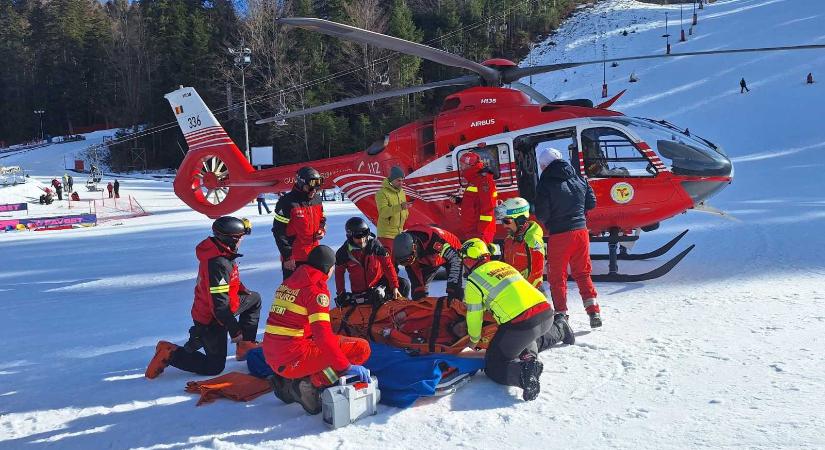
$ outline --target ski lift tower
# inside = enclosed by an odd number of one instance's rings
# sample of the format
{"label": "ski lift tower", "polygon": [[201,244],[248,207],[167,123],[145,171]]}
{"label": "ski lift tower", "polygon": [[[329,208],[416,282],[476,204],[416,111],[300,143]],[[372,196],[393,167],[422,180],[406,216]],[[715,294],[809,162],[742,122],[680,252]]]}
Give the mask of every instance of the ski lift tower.
{"label": "ski lift tower", "polygon": [[244,120],[245,144],[245,155],[248,161],[251,159],[250,151],[248,125],[247,108],[247,100],[245,88],[245,70],[251,63],[251,49],[244,46],[243,41],[238,49],[229,48],[228,50],[231,55],[233,55],[235,65],[240,69],[242,77],[243,112]]}

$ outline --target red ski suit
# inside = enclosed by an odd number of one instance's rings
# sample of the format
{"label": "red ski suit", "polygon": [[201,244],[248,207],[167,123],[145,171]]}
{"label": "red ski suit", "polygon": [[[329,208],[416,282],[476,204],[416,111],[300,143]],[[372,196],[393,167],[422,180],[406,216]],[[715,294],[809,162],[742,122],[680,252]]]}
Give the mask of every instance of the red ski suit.
{"label": "red ski suit", "polygon": [[312,383],[319,388],[337,382],[340,373],[347,370],[351,364],[359,365],[366,361],[371,353],[367,340],[335,335],[332,331],[329,314],[330,293],[327,287],[327,275],[310,265],[301,265],[276,291],[273,303],[268,316],[263,345],[265,359],[274,371],[285,378],[294,379],[309,376]]}
{"label": "red ski suit", "polygon": [[234,260],[239,256],[215,238],[210,237],[202,241],[196,248],[196,255],[199,261],[198,277],[194,292],[194,300],[191,312],[193,320],[204,325],[209,325],[214,320],[226,327],[231,336],[236,335],[242,330],[234,315],[237,311],[240,303],[239,292],[248,292],[239,280],[238,267]]}
{"label": "red ski suit", "polygon": [[414,262],[406,267],[411,286],[411,299],[417,300],[429,295],[428,286],[440,266],[446,266],[447,272],[447,294],[452,298],[463,299],[463,263],[460,255],[461,243],[455,235],[447,231],[433,226],[419,225],[413,225],[406,230],[415,240],[417,247],[417,256]]}
{"label": "red ski suit", "polygon": [[544,231],[537,222],[527,220],[514,235],[508,233],[503,244],[503,260],[521,273],[533,287],[539,288],[543,280],[545,261],[545,254]]}
{"label": "red ski suit", "polygon": [[325,234],[326,219],[324,215],[320,194],[310,198],[303,192],[294,187],[293,190],[281,197],[276,204],[272,230],[274,236],[283,261],[292,259],[298,262],[305,262],[311,250],[319,245],[319,241]]}
{"label": "red ski suit", "polygon": [[345,292],[345,273],[349,272],[351,293],[362,293],[375,286],[385,277],[390,290],[399,288],[399,283],[396,271],[388,252],[374,237],[370,237],[364,248],[358,248],[346,242],[336,251],[335,275],[336,295]]}
{"label": "red ski suit", "polygon": [[576,281],[585,308],[588,313],[600,313],[600,306],[596,301],[597,293],[590,276],[592,269],[589,251],[589,234],[586,228],[548,235],[548,244],[547,271],[555,312],[560,313],[568,312],[567,301],[567,269],[569,264],[572,278]]}
{"label": "red ski suit", "polygon": [[481,162],[466,170],[464,175],[468,182],[461,201],[462,240],[465,241],[471,238],[480,238],[488,244],[492,243],[496,230],[496,224],[494,220],[494,214],[497,198],[496,184],[490,172]]}

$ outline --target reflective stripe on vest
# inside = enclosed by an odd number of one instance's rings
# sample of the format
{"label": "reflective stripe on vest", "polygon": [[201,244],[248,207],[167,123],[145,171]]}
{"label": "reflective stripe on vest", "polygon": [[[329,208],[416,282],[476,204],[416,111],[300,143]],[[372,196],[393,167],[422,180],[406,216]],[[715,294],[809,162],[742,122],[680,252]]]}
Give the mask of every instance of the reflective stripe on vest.
{"label": "reflective stripe on vest", "polygon": [[309,318],[309,323],[313,323],[317,321],[325,321],[329,322],[330,320],[330,315],[327,313],[316,313],[309,315],[308,320]]}
{"label": "reflective stripe on vest", "polygon": [[306,316],[308,313],[307,309],[304,307],[291,302],[286,301],[282,300],[277,300],[274,302],[274,306],[283,308],[291,312],[302,315]]}
{"label": "reflective stripe on vest", "polygon": [[478,188],[475,186],[469,186],[464,190],[467,192],[478,192]]}
{"label": "reflective stripe on vest", "polygon": [[228,284],[217,286],[209,288],[211,294],[226,293],[228,293],[230,288]]}
{"label": "reflective stripe on vest", "polygon": [[297,329],[280,326],[271,325],[267,325],[265,331],[267,333],[275,335],[295,337],[301,337],[305,334],[303,329]]}
{"label": "reflective stripe on vest", "polygon": [[493,219],[493,217],[488,215],[480,215],[479,218],[480,222],[481,221],[491,222]]}
{"label": "reflective stripe on vest", "polygon": [[291,220],[287,217],[282,216],[276,213],[274,215],[274,219],[282,223],[288,224],[290,221]]}
{"label": "reflective stripe on vest", "polygon": [[[517,271],[507,264],[499,261],[490,261],[477,268],[469,275],[468,280],[481,291],[483,306],[491,311],[495,319],[500,323],[505,323],[513,319],[528,309],[536,305],[547,301],[542,293],[533,286]],[[484,274],[496,271],[512,271],[510,275],[500,280]],[[502,295],[509,287],[514,290],[503,296]],[[475,310],[474,305],[470,304],[467,311]]]}

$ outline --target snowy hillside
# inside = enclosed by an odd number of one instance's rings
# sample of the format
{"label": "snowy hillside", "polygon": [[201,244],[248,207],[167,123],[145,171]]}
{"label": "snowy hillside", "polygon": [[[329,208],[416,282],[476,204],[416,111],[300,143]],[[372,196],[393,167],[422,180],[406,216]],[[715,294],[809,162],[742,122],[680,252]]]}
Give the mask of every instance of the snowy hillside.
{"label": "snowy hillside", "polygon": [[[196,269],[193,246],[209,233],[210,220],[188,209],[172,193],[170,183],[156,180],[121,180],[123,194],[134,195],[152,215],[85,229],[0,234],[0,343],[0,449],[39,448],[248,448],[632,448],[753,447],[824,448],[821,426],[825,421],[825,261],[822,257],[825,200],[822,177],[825,164],[825,51],[669,59],[607,66],[609,91],[629,90],[613,108],[631,115],[666,119],[723,146],[735,162],[735,182],[711,201],[738,220],[694,212],[671,219],[655,232],[645,234],[635,250],[645,251],[661,245],[683,229],[691,229],[684,241],[697,248],[668,276],[642,284],[598,284],[605,326],[592,333],[571,283],[571,324],[577,332],[577,345],[553,349],[540,355],[545,365],[540,398],[525,404],[517,391],[494,384],[482,374],[453,396],[421,402],[406,410],[384,407],[377,416],[332,432],[317,418],[267,395],[245,404],[222,401],[195,408],[195,397],[183,391],[186,381],[200,378],[171,368],[154,381],[142,377],[159,338],[182,343],[187,336]],[[825,43],[825,2],[800,0],[719,0],[700,11],[699,22],[688,42],[678,43],[679,6],[660,7],[628,0],[610,0],[580,11],[561,31],[534,49],[532,64],[601,58],[604,42],[610,57],[664,52],[664,11],[670,11],[673,51]],[[272,220],[249,205],[237,213],[252,218],[254,233],[242,242],[241,279],[264,296],[266,309],[281,276],[270,228]],[[533,78],[533,85],[551,98],[600,98],[602,67],[592,66]],[[0,165],[22,165],[41,183],[63,173],[63,144],[32,150]],[[323,243],[337,247],[343,240],[343,222],[357,211],[348,203],[326,203],[329,232]],[[646,262],[622,262],[626,271],[643,271]],[[751,92],[739,95],[739,80],[746,78]],[[245,370],[245,366],[230,359],[226,370]],[[631,71],[639,77],[639,83],[627,83]],[[803,84],[809,71],[818,83]]]}

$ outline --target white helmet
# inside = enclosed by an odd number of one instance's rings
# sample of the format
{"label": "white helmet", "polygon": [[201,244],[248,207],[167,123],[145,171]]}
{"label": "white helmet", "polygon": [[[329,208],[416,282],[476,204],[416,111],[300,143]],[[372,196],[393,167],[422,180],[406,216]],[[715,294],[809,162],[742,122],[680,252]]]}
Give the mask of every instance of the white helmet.
{"label": "white helmet", "polygon": [[530,212],[530,205],[528,201],[520,197],[514,197],[505,200],[503,204],[498,206],[495,211],[497,219],[510,218],[515,219],[520,217],[529,218]]}

